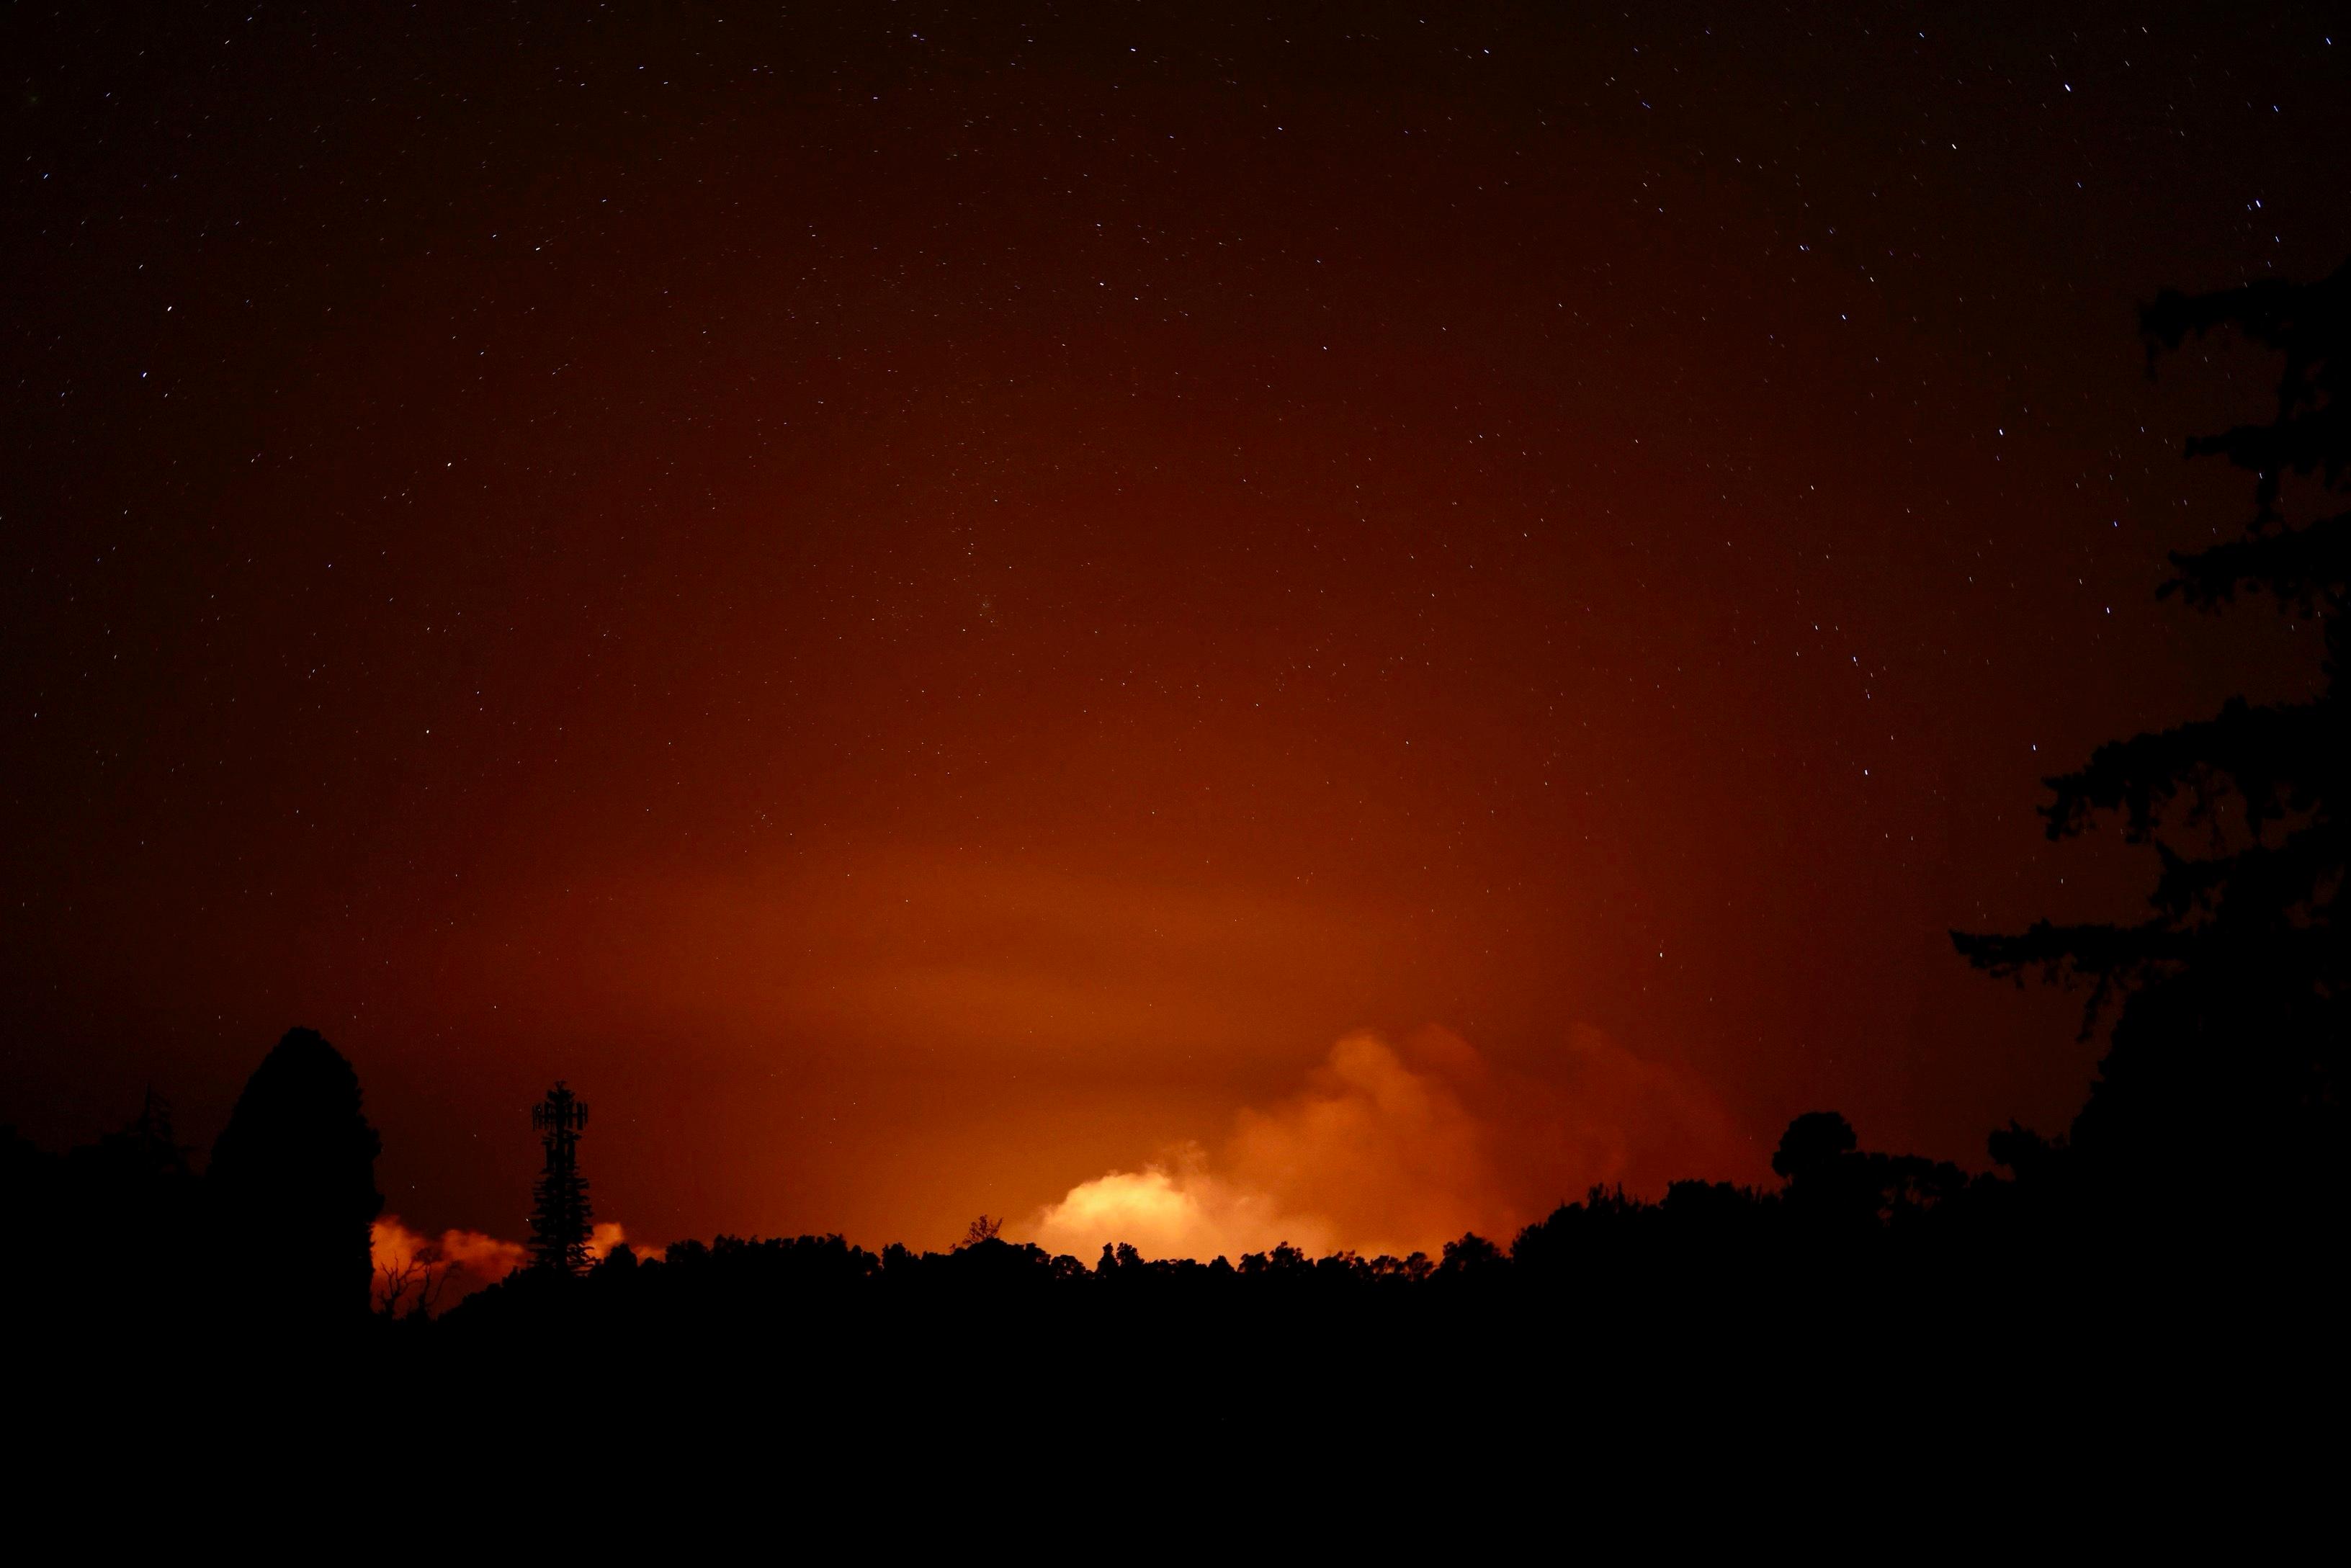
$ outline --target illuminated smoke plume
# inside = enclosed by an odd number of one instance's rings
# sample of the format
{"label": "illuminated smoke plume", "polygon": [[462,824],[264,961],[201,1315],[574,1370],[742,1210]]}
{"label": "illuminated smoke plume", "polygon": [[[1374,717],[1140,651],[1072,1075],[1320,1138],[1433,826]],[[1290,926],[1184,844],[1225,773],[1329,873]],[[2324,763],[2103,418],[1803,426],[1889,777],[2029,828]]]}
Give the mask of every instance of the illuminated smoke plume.
{"label": "illuminated smoke plume", "polygon": [[1238,1255],[1287,1241],[1316,1254],[1348,1247],[1365,1254],[1431,1251],[1470,1229],[1506,1242],[1519,1227],[1598,1183],[1656,1191],[1669,1178],[1696,1174],[1744,1175],[1753,1157],[1712,1094],[1685,1071],[1634,1056],[1594,1030],[1576,1030],[1541,1079],[1497,1069],[1456,1035],[1432,1028],[1395,1046],[1365,1032],[1341,1039],[1301,1092],[1268,1109],[1244,1109],[1217,1154],[1186,1145],[1135,1170],[1117,1170],[1080,1185],[1031,1217],[1026,1234],[1050,1250],[1090,1257],[1107,1243],[1130,1242],[1147,1257]]}
{"label": "illuminated smoke plume", "polygon": [[420,1304],[444,1308],[465,1295],[506,1277],[527,1261],[524,1247],[479,1232],[449,1228],[437,1239],[409,1230],[396,1215],[386,1214],[372,1223],[371,1238],[373,1265],[372,1293],[377,1305],[405,1312]]}
{"label": "illuminated smoke plume", "polygon": [[[427,1286],[426,1270],[433,1270],[434,1305],[444,1306],[528,1265],[528,1247],[481,1232],[451,1228],[436,1239],[408,1229],[396,1215],[386,1214],[371,1226],[371,1249],[375,1270],[372,1291],[379,1306],[393,1290],[404,1291],[400,1305],[405,1310]],[[627,1239],[622,1224],[611,1222],[595,1225],[588,1249],[591,1258],[600,1260]],[[662,1257],[663,1248],[629,1243],[640,1259]]]}
{"label": "illuminated smoke plume", "polygon": [[640,1260],[663,1259],[665,1248],[637,1242],[629,1242],[622,1224],[615,1222],[605,1222],[593,1225],[587,1250],[591,1260],[600,1261],[619,1246],[626,1244]]}

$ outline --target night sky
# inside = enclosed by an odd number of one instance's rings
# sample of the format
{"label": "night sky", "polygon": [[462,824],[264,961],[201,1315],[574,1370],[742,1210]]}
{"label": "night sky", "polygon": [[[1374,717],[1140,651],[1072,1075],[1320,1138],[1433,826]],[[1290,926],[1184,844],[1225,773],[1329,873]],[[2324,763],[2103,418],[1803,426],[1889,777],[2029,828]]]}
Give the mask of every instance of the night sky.
{"label": "night sky", "polygon": [[2351,37],[2319,7],[2066,7],[884,5],[834,6],[16,6],[0,26],[8,112],[0,222],[0,1114],[53,1147],[124,1122],[152,1083],[201,1149],[271,1041],[304,1023],[351,1057],[386,1143],[378,1179],[406,1224],[519,1234],[537,1155],[527,1107],[560,1076],[595,1108],[583,1155],[601,1215],[645,1238],[810,1231],[942,1246],[983,1209],[1057,1245],[1088,1246],[1086,1202],[1193,1205],[1183,1244],[1418,1245],[1525,1221],[1593,1181],[1760,1180],[1792,1114],[1841,1109],[1868,1144],[1983,1165],[1983,1134],[2011,1118],[2061,1131],[2103,1047],[2076,1038],[2083,998],[1973,975],[1946,931],[2129,913],[2149,868],[2116,845],[2043,842],[2039,783],[2111,736],[2318,686],[2315,634],[2262,606],[2209,618],[2154,598],[2168,552],[2238,531],[2252,504],[2242,476],[2179,458],[2188,434],[2263,415],[2272,367],[2225,342],[2191,348],[2150,382],[2134,311],[2158,289],[2324,275],[2351,253]]}

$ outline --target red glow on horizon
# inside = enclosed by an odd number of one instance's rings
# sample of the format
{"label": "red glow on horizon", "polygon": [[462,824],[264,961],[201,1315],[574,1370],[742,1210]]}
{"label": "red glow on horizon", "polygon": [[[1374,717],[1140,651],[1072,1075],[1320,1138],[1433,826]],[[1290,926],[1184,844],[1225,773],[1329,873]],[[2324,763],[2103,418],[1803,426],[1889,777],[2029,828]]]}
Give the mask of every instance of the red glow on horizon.
{"label": "red glow on horizon", "polygon": [[[72,32],[10,213],[12,475],[1,481],[7,897],[0,902],[6,1103],[52,1144],[116,1123],[156,1082],[201,1141],[287,1025],[316,1026],[353,1060],[385,1140],[386,1246],[461,1248],[486,1278],[519,1232],[537,1154],[527,1107],[557,1077],[597,1103],[581,1156],[599,1202],[652,1238],[813,1231],[944,1247],[981,1210],[1076,1245],[1111,1225],[1154,1225],[1173,1245],[1426,1247],[1454,1227],[1504,1230],[1594,1181],[1755,1180],[1792,1114],[1837,1108],[1870,1143],[1980,1165],[1987,1128],[2068,1118],[2096,1056],[2072,998],[1992,987],[1954,958],[1945,933],[2127,909],[2144,880],[2119,849],[2041,841],[2038,782],[2109,736],[2310,682],[2309,638],[2256,614],[2195,630],[2151,598],[2168,551],[2241,522],[2241,485],[2177,461],[2184,433],[2224,427],[2192,386],[2147,385],[2131,312],[2156,287],[2333,266],[2351,246],[2338,168],[2275,145],[2351,146],[2340,64],[2248,34],[2229,106],[2193,42],[1954,17],[1933,44],[1728,16],[1708,28],[1569,11],[1387,14],[1335,33],[1211,5],[1029,23],[960,13],[882,26],[858,5],[801,16],[517,20],[512,35],[354,15],[300,39],[265,17],[215,70]],[[2027,85],[2062,48],[2083,91],[2063,119]]]}

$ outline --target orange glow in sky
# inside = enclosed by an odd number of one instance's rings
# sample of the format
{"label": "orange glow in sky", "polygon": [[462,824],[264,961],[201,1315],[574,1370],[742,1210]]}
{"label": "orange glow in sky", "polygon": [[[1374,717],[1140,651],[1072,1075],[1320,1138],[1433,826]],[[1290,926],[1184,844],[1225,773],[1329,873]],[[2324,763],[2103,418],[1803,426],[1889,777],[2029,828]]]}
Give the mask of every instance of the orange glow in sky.
{"label": "orange glow in sky", "polygon": [[[2147,385],[2132,308],[2158,287],[2232,282],[2251,253],[2314,277],[2351,250],[2339,183],[2286,167],[2245,207],[2270,131],[2175,87],[2202,68],[2179,40],[1977,25],[1931,47],[2006,65],[1966,78],[1917,41],[1719,16],[1709,31],[1556,8],[1386,13],[1334,33],[1217,7],[891,21],[858,5],[764,20],[681,13],[423,37],[392,57],[358,16],[315,37],[261,24],[217,71],[170,74],[94,37],[56,95],[148,92],[119,136],[49,138],[10,213],[11,368],[0,737],[6,748],[0,1089],[26,1131],[55,1144],[122,1121],[154,1082],[207,1142],[255,1061],[290,1024],[319,1028],[355,1062],[383,1138],[382,1190],[412,1234],[520,1239],[537,1155],[527,1108],[559,1076],[595,1107],[581,1155],[600,1215],[654,1241],[726,1231],[947,1245],[983,1210],[1055,1247],[1428,1249],[1468,1226],[1500,1235],[1596,1181],[1759,1180],[1790,1116],[1838,1109],[1870,1144],[1980,1164],[1987,1128],[2070,1118],[2100,1048],[2074,1039],[2080,998],[1991,986],[1955,958],[1946,931],[2127,912],[2142,870],[2108,847],[2042,842],[2038,784],[2104,738],[2311,678],[2286,624],[2248,614],[2200,628],[2151,598],[2168,551],[2241,524],[2241,488],[2177,460],[2184,432],[2223,427],[2197,386]],[[2351,113],[2305,51],[2251,43],[2237,97],[2297,104],[2305,145]],[[2093,113],[2032,97],[2057,49]]]}

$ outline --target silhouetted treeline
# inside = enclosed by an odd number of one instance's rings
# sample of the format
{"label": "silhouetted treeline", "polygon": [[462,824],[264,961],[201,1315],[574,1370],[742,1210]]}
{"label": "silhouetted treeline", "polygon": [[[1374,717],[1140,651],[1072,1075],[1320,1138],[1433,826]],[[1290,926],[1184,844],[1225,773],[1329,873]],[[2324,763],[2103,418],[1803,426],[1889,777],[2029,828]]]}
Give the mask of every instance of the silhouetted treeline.
{"label": "silhouetted treeline", "polygon": [[1949,1163],[1864,1151],[1843,1116],[1814,1112],[1792,1123],[1772,1161],[1784,1183],[1770,1190],[1701,1181],[1677,1182],[1656,1201],[1600,1186],[1502,1240],[1466,1234],[1429,1256],[1310,1255],[1287,1244],[1238,1258],[1145,1260],[1130,1245],[1107,1245],[1091,1260],[991,1237],[933,1253],[892,1245],[876,1253],[833,1235],[678,1242],[643,1261],[623,1245],[580,1277],[526,1272],[469,1298],[447,1315],[448,1331],[461,1335],[528,1333],[555,1322],[615,1334],[770,1322],[803,1312],[1087,1312],[1122,1307],[1242,1312],[1290,1303],[1339,1311],[1418,1300],[1436,1308],[1510,1303],[1614,1312],[1736,1302],[1748,1312],[1801,1304],[1806,1309],[1926,1292],[1949,1304],[2024,1280],[2043,1298],[2140,1288],[2133,1260],[2063,1222],[2069,1209],[2037,1143],[1995,1138],[2027,1167],[1971,1176]]}
{"label": "silhouetted treeline", "polygon": [[5,1303],[12,1315],[81,1333],[243,1322],[263,1331],[360,1325],[368,1318],[373,1268],[370,1227],[383,1207],[372,1174],[381,1142],[362,1113],[360,1082],[347,1060],[314,1030],[295,1028],[266,1055],[246,1083],[201,1176],[172,1127],[167,1105],[151,1092],[138,1116],[121,1131],[57,1156],[40,1151],[12,1126],[0,1127],[0,1207],[10,1226]]}
{"label": "silhouetted treeline", "polygon": [[[1431,1254],[1313,1257],[1287,1244],[1228,1260],[1146,1260],[1123,1244],[1085,1260],[999,1239],[989,1221],[953,1250],[864,1249],[837,1236],[678,1241],[644,1260],[623,1244],[588,1269],[526,1268],[434,1318],[378,1313],[372,1332],[418,1351],[523,1355],[554,1342],[612,1347],[736,1342],[792,1329],[862,1354],[952,1331],[1028,1343],[1049,1324],[1069,1344],[1143,1333],[1168,1335],[1193,1355],[1236,1355],[1311,1331],[1328,1341],[1486,1330],[1540,1333],[1535,1322],[1614,1322],[1631,1335],[1726,1311],[1813,1336],[1881,1316],[1891,1302],[1956,1327],[1988,1297],[2023,1291],[2006,1306],[2120,1296],[2144,1288],[2148,1260],[2120,1253],[2114,1234],[2083,1225],[2064,1151],[2013,1131],[1991,1141],[2010,1168],[1971,1175],[1950,1164],[1864,1150],[1844,1117],[1814,1112],[1792,1122],[1773,1158],[1777,1187],[1682,1181],[1654,1200],[1599,1187],[1506,1239],[1463,1235]],[[128,1129],[60,1157],[37,1153],[12,1132],[0,1136],[6,1205],[30,1244],[16,1253],[11,1305],[63,1329],[203,1328],[239,1320],[277,1333],[367,1326],[368,1225],[381,1206],[371,1176],[375,1149],[350,1067],[317,1035],[297,1030],[262,1064],[200,1177],[153,1100]],[[2240,1270],[2230,1291],[2257,1287]]]}

